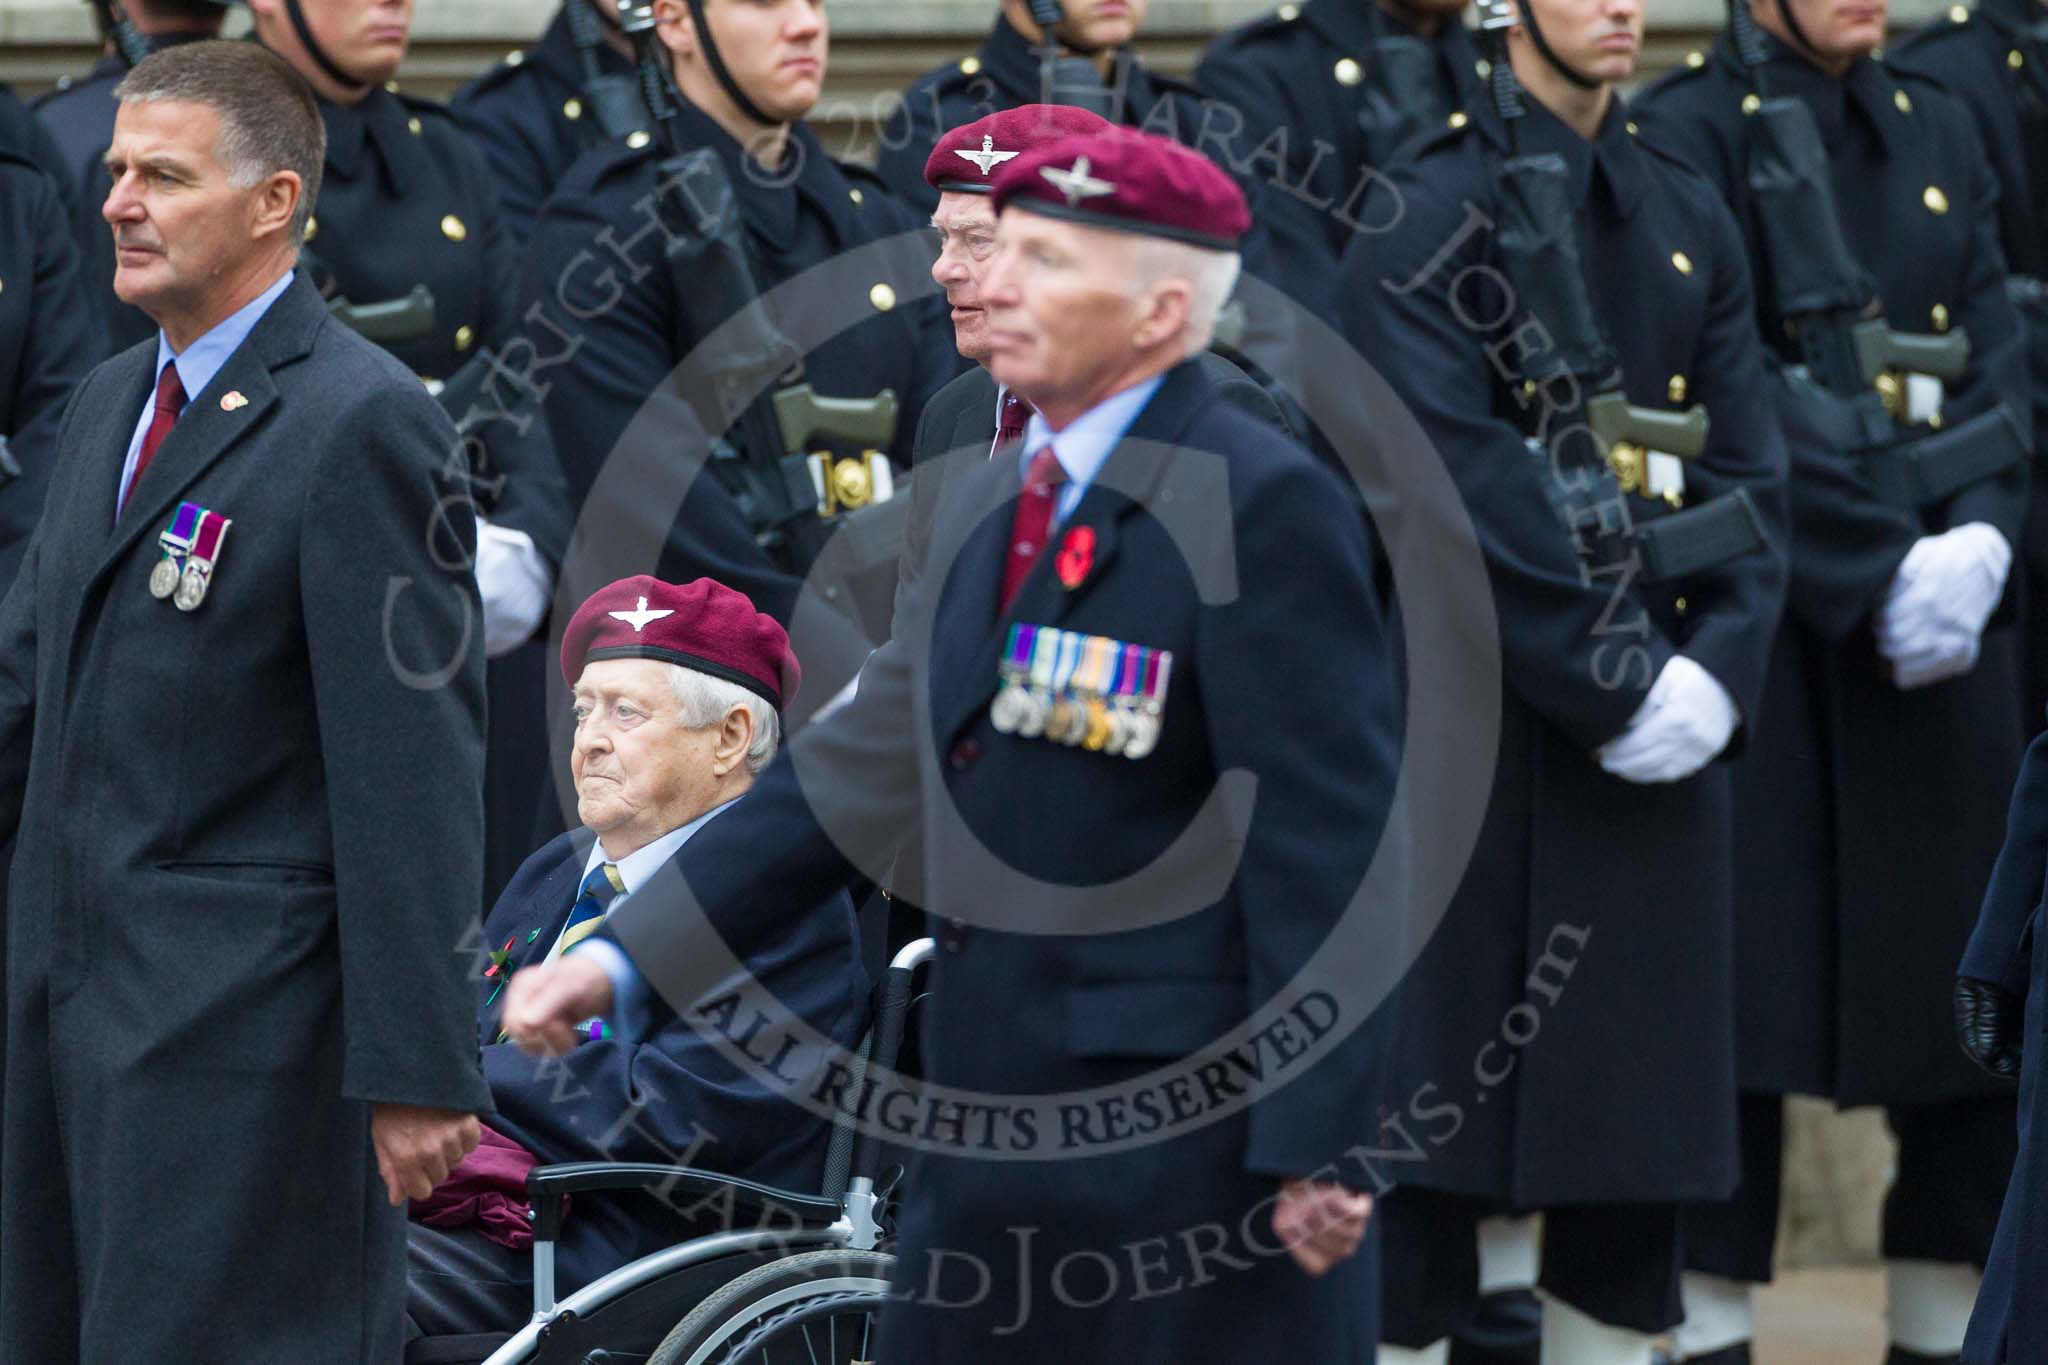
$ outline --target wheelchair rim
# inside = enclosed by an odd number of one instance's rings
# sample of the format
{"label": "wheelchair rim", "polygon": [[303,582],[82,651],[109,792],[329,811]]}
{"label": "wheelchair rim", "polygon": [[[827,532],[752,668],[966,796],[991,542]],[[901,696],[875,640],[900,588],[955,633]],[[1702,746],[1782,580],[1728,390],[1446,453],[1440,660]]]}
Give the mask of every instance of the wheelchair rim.
{"label": "wheelchair rim", "polygon": [[[766,1333],[808,1324],[810,1317],[841,1313],[859,1306],[874,1320],[879,1320],[879,1311],[887,1299],[889,1283],[885,1277],[853,1274],[819,1279],[789,1286],[747,1304],[742,1313],[720,1324],[714,1336],[691,1353],[681,1365],[739,1365],[761,1342]],[[869,1359],[876,1342],[871,1320],[862,1344],[862,1356]],[[836,1359],[836,1333],[827,1343],[828,1353]]]}

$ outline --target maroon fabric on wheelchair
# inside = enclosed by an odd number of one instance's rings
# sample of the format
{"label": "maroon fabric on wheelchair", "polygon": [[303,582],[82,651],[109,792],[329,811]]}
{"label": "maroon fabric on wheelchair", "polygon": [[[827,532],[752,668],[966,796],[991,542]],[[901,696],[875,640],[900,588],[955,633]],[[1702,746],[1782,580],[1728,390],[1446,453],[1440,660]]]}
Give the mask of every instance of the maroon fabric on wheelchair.
{"label": "maroon fabric on wheelchair", "polygon": [[[485,1125],[478,1145],[424,1200],[412,1200],[407,1214],[412,1221],[442,1229],[473,1227],[480,1235],[501,1246],[517,1251],[529,1249],[534,1241],[532,1225],[527,1216],[526,1180],[538,1162],[524,1147]],[[569,1197],[563,1197],[565,1218]]]}

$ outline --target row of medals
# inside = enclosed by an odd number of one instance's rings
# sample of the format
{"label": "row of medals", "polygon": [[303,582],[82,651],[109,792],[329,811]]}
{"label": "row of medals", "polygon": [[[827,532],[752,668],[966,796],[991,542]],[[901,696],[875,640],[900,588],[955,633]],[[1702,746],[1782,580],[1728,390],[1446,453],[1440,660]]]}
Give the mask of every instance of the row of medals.
{"label": "row of medals", "polygon": [[209,574],[195,556],[188,555],[181,569],[167,550],[153,568],[148,583],[149,592],[158,600],[169,598],[178,609],[188,612],[196,610],[204,600],[209,586]]}
{"label": "row of medals", "polygon": [[1006,679],[991,706],[990,721],[999,732],[1026,738],[1042,737],[1062,743],[1132,759],[1143,759],[1156,747],[1161,725],[1158,702],[1147,699],[1117,697],[1111,699],[1095,693],[1067,693],[1055,697],[1047,689],[1030,687],[1014,679]]}

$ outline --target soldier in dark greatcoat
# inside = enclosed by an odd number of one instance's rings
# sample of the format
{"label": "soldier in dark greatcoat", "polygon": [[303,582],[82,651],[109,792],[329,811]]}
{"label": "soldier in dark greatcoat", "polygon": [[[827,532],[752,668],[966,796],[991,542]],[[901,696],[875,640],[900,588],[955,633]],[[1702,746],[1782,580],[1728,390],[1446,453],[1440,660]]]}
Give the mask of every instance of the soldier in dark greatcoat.
{"label": "soldier in dark greatcoat", "polygon": [[[1638,101],[1643,137],[1684,155],[1735,209],[1758,280],[1758,322],[1774,356],[1794,462],[1792,584],[1748,761],[1736,773],[1738,1053],[1743,1091],[1743,1185],[1735,1200],[1688,1211],[1687,1354],[1719,1362],[1748,1360],[1748,1285],[1769,1280],[1778,1212],[1784,1094],[1885,1107],[1901,1150],[1884,1217],[1894,1362],[1952,1359],[1958,1350],[2014,1154],[2013,1105],[1955,1047],[1951,979],[1999,845],[2004,804],[2020,756],[2017,641],[1993,610],[2004,594],[2026,507],[2024,356],[1997,243],[1996,188],[1971,116],[1948,92],[1871,55],[1884,34],[1882,9],[1828,9],[1809,0],[1768,0],[1731,13],[1731,30]],[[1860,330],[1866,341],[1855,359],[1836,343]]]}
{"label": "soldier in dark greatcoat", "polygon": [[1464,494],[1492,578],[1502,653],[1500,749],[1487,817],[1461,887],[1403,989],[1387,1134],[1384,1362],[1436,1361],[1487,1285],[1533,1278],[1544,1294],[1540,1355],[1555,1365],[1629,1365],[1679,1319],[1679,1210],[1683,1201],[1723,1197],[1737,1182],[1733,1033],[1730,774],[1720,760],[1753,746],[1766,646],[1780,614],[1785,582],[1784,445],[1771,411],[1753,400],[1765,365],[1738,230],[1708,182],[1639,139],[1613,84],[1633,73],[1644,18],[1638,6],[1505,1],[1488,13],[1516,79],[1392,170],[1378,197],[1404,206],[1398,228],[1352,244],[1342,294],[1352,344],[1386,371]]}
{"label": "soldier in dark greatcoat", "polygon": [[[1975,10],[1958,4],[1893,51],[1898,64],[1937,80],[1969,109],[1982,135],[1998,185],[1999,240],[2012,274],[2007,286],[2028,332],[2036,451],[2048,437],[2048,9],[2036,0],[1981,0]],[[2043,501],[2048,482],[2036,480],[2020,553],[2024,587],[2023,630],[2025,685],[2022,725],[2028,735],[2039,732],[2048,703],[2048,501]]]}
{"label": "soldier in dark greatcoat", "polygon": [[[792,632],[825,701],[849,680],[885,627],[895,557],[886,558],[880,624],[827,607],[792,625],[820,537],[846,509],[887,501],[926,399],[959,370],[944,319],[931,304],[902,300],[879,256],[849,276],[836,260],[893,238],[910,250],[919,223],[870,172],[834,161],[804,120],[821,90],[828,50],[826,11],[813,0],[660,0],[633,21],[645,79],[665,93],[652,130],[594,150],[577,163],[543,211],[527,256],[522,321],[533,344],[530,375],[563,442],[563,464],[579,519],[606,528],[602,553],[638,556],[593,570],[608,578],[646,571],[676,582],[708,575],[743,592]],[[753,387],[741,413],[713,413],[714,398],[679,392],[672,377],[715,329],[742,314]],[[847,310],[806,353],[791,341],[835,303]],[[839,400],[861,416],[825,416],[815,433],[789,424],[822,411],[814,400]],[[820,294],[781,294],[776,287],[814,270]],[[685,430],[698,433],[695,455],[706,462],[694,479]],[[620,528],[631,522],[647,533],[630,547]],[[703,431],[720,439],[707,459]]]}

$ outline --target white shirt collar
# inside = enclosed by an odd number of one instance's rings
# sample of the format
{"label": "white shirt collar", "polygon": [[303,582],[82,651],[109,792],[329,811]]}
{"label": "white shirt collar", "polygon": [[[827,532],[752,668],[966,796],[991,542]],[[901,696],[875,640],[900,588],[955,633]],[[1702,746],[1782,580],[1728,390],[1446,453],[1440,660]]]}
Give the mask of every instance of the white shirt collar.
{"label": "white shirt collar", "polygon": [[[668,861],[684,843],[713,818],[729,806],[728,802],[713,808],[686,824],[663,835],[615,863],[625,888],[612,904],[631,894],[652,877],[664,862]],[[584,869],[586,877],[606,860],[602,839],[594,841]]]}

